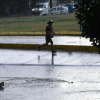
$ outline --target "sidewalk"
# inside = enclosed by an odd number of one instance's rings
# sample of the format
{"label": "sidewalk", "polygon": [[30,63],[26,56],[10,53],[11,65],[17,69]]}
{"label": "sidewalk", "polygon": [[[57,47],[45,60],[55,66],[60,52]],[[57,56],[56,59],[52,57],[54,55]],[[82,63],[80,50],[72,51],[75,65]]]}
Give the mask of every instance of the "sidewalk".
{"label": "sidewalk", "polygon": [[[0,36],[0,43],[8,43],[15,44],[13,43],[18,44],[41,44],[45,43],[45,36]],[[54,36],[54,38],[52,38],[54,43],[54,45],[77,45],[82,46],[80,45],[84,46],[82,45],[87,46],[91,46],[91,41],[90,43],[89,39],[84,38],[80,36]]]}
{"label": "sidewalk", "polygon": [[[41,44],[45,43],[45,36],[0,36],[0,48],[15,48],[24,49],[22,48],[27,49],[36,49],[37,44],[38,45],[42,45]],[[97,51],[99,50],[95,47],[91,46],[91,41],[90,43],[89,39],[83,38],[80,36],[54,36],[53,40],[54,44],[54,48],[56,49],[67,50],[82,50],[89,51],[87,50],[92,51]],[[43,49],[50,49],[50,45],[48,46],[43,47]]]}

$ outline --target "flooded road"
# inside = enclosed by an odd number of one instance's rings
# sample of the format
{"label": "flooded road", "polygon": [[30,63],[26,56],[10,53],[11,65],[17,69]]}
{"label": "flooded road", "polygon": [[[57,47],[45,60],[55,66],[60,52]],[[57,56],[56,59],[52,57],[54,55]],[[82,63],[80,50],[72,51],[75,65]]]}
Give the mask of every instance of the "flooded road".
{"label": "flooded road", "polygon": [[50,51],[45,51],[25,50],[16,50],[4,49],[0,49],[0,82],[4,82],[5,83],[4,88],[0,89],[0,100],[99,100],[100,98],[100,56],[98,53],[94,52],[89,52],[59,51],[57,53],[54,57]]}

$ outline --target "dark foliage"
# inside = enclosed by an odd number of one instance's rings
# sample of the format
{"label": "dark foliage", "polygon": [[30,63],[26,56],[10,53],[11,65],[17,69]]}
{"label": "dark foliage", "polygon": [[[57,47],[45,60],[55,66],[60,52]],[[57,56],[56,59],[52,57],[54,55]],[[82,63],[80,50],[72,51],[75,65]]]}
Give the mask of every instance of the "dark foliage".
{"label": "dark foliage", "polygon": [[[29,0],[0,0],[0,16],[3,15],[17,14],[22,14],[26,12],[27,9],[28,11],[29,7]],[[35,7],[34,6],[36,2],[36,0],[31,0],[31,7]]]}
{"label": "dark foliage", "polygon": [[81,23],[82,27],[82,36],[88,38],[90,38],[90,41],[92,41],[92,45],[94,46],[98,46],[96,47],[100,48],[100,5],[99,0],[78,0],[77,4],[75,6],[76,11],[75,15],[79,22],[80,25]]}

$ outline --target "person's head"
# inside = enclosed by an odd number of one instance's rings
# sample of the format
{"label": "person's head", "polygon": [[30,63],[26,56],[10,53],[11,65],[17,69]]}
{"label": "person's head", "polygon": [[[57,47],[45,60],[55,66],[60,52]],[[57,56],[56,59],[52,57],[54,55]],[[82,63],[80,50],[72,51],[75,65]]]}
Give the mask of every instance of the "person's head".
{"label": "person's head", "polygon": [[51,25],[54,23],[52,20],[51,20],[50,19],[48,23],[46,24]]}

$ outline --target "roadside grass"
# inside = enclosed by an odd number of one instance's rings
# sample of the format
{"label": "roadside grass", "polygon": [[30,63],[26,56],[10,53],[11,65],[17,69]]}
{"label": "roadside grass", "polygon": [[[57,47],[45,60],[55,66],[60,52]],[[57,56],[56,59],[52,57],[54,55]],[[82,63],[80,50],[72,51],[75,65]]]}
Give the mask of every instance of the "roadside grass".
{"label": "roadside grass", "polygon": [[59,15],[49,16],[37,16],[23,17],[7,18],[1,18],[0,21],[0,33],[3,32],[45,32],[45,27],[47,26],[47,22],[50,20],[53,20],[54,21],[53,28],[55,32],[59,32],[63,31],[70,32],[68,33],[72,32],[74,33],[79,32],[79,26],[77,22],[77,18],[76,20],[75,17],[74,13],[70,14]]}

